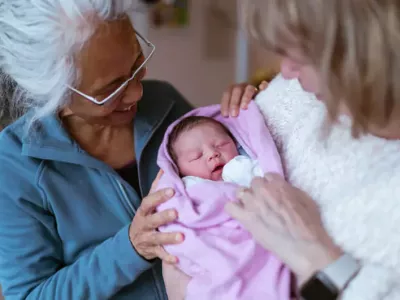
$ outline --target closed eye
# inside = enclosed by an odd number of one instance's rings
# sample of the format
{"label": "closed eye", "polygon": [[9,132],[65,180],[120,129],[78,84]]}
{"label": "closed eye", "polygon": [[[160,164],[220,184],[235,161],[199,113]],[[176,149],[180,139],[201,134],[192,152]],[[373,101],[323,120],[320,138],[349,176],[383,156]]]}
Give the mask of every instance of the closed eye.
{"label": "closed eye", "polygon": [[228,141],[224,141],[226,142],[219,143],[217,146],[218,148],[223,147],[230,144],[230,142]]}
{"label": "closed eye", "polygon": [[137,56],[134,63],[130,69],[130,73],[128,77],[124,76],[117,78],[111,82],[107,84],[104,88],[102,88],[95,92],[95,95],[100,96],[107,96],[113,92],[128,79],[132,75],[145,59],[142,51]]}
{"label": "closed eye", "polygon": [[197,160],[201,158],[202,157],[202,153],[199,153],[189,158],[189,162],[192,162]]}

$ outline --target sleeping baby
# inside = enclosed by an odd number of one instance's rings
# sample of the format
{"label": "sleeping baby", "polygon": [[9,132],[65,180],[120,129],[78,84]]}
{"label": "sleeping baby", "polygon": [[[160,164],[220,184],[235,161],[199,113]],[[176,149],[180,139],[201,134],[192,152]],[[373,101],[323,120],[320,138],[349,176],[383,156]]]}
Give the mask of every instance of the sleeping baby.
{"label": "sleeping baby", "polygon": [[282,167],[278,153],[260,112],[255,103],[251,103],[246,111],[242,111],[238,118],[225,118],[220,115],[220,105],[215,105],[196,109],[174,123],[168,128],[158,155],[158,163],[164,173],[159,182],[158,189],[169,187],[176,191],[173,198],[159,206],[158,211],[173,208],[178,211],[178,220],[158,230],[165,232],[182,232],[186,238],[182,244],[165,246],[166,250],[179,259],[177,267],[191,278],[186,290],[186,299],[229,300],[250,300],[257,299],[290,300],[290,272],[279,259],[259,246],[245,229],[225,212],[224,207],[228,201],[237,201],[235,194],[240,186],[249,186],[252,179],[268,172],[282,173]]}
{"label": "sleeping baby", "polygon": [[190,116],[181,120],[173,129],[169,136],[168,145],[168,152],[178,169],[178,171],[187,188],[204,180],[222,181],[235,183],[239,185],[248,187],[255,176],[263,176],[263,172],[257,161],[245,155],[238,155],[243,151],[237,143],[232,135],[223,124],[210,117],[200,116]]}

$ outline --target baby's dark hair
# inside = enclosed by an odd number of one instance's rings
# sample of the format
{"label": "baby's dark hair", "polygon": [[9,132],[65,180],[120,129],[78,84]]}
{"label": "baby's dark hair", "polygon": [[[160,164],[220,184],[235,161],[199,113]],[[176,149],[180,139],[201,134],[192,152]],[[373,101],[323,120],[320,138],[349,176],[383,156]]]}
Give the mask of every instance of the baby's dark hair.
{"label": "baby's dark hair", "polygon": [[200,116],[190,116],[183,119],[177,124],[175,126],[172,130],[168,138],[167,149],[170,156],[176,165],[177,163],[177,156],[173,148],[174,144],[178,138],[182,133],[190,130],[199,125],[207,123],[211,123],[215,124],[220,127],[235,141],[234,137],[231,133],[223,124],[216,120],[210,117]]}

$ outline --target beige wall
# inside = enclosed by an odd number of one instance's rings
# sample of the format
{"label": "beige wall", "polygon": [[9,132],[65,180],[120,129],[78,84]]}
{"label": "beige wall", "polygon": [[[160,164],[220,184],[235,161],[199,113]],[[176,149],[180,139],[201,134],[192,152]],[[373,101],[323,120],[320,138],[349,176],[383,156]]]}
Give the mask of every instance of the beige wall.
{"label": "beige wall", "polygon": [[255,41],[251,40],[249,43],[249,63],[250,77],[254,75],[254,73],[260,70],[268,70],[272,72],[279,72],[280,68],[280,61],[278,56],[264,49]]}
{"label": "beige wall", "polygon": [[[178,29],[160,29],[148,28],[148,37],[155,44],[157,48],[155,55],[149,64],[149,69],[148,78],[155,78],[169,81],[193,104],[197,106],[218,103],[223,92],[229,84],[233,83],[235,78],[235,43],[236,33],[235,29],[224,27],[221,22],[212,34],[215,47],[223,47],[216,49],[225,52],[224,57],[213,59],[207,57],[205,49],[207,44],[207,36],[210,37],[207,27],[207,22],[212,22],[218,25],[218,21],[209,18],[207,12],[207,6],[211,1],[199,0],[191,1],[190,16],[190,24],[188,28]],[[236,9],[224,9],[234,20],[236,17]],[[232,0],[217,1],[223,3],[230,7],[237,2]],[[220,40],[215,41],[215,37],[221,36]]]}

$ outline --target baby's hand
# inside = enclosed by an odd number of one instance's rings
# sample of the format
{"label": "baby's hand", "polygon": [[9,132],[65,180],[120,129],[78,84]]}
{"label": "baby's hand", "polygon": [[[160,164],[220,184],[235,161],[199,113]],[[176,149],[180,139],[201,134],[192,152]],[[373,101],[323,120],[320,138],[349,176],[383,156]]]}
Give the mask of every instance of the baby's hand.
{"label": "baby's hand", "polygon": [[268,85],[267,81],[263,81],[259,86],[259,88],[257,88],[252,85],[246,83],[231,85],[224,93],[221,102],[221,112],[224,117],[228,117],[229,115],[234,117],[238,116],[240,109],[247,109],[248,105],[252,99],[256,96],[259,90],[264,90]]}

